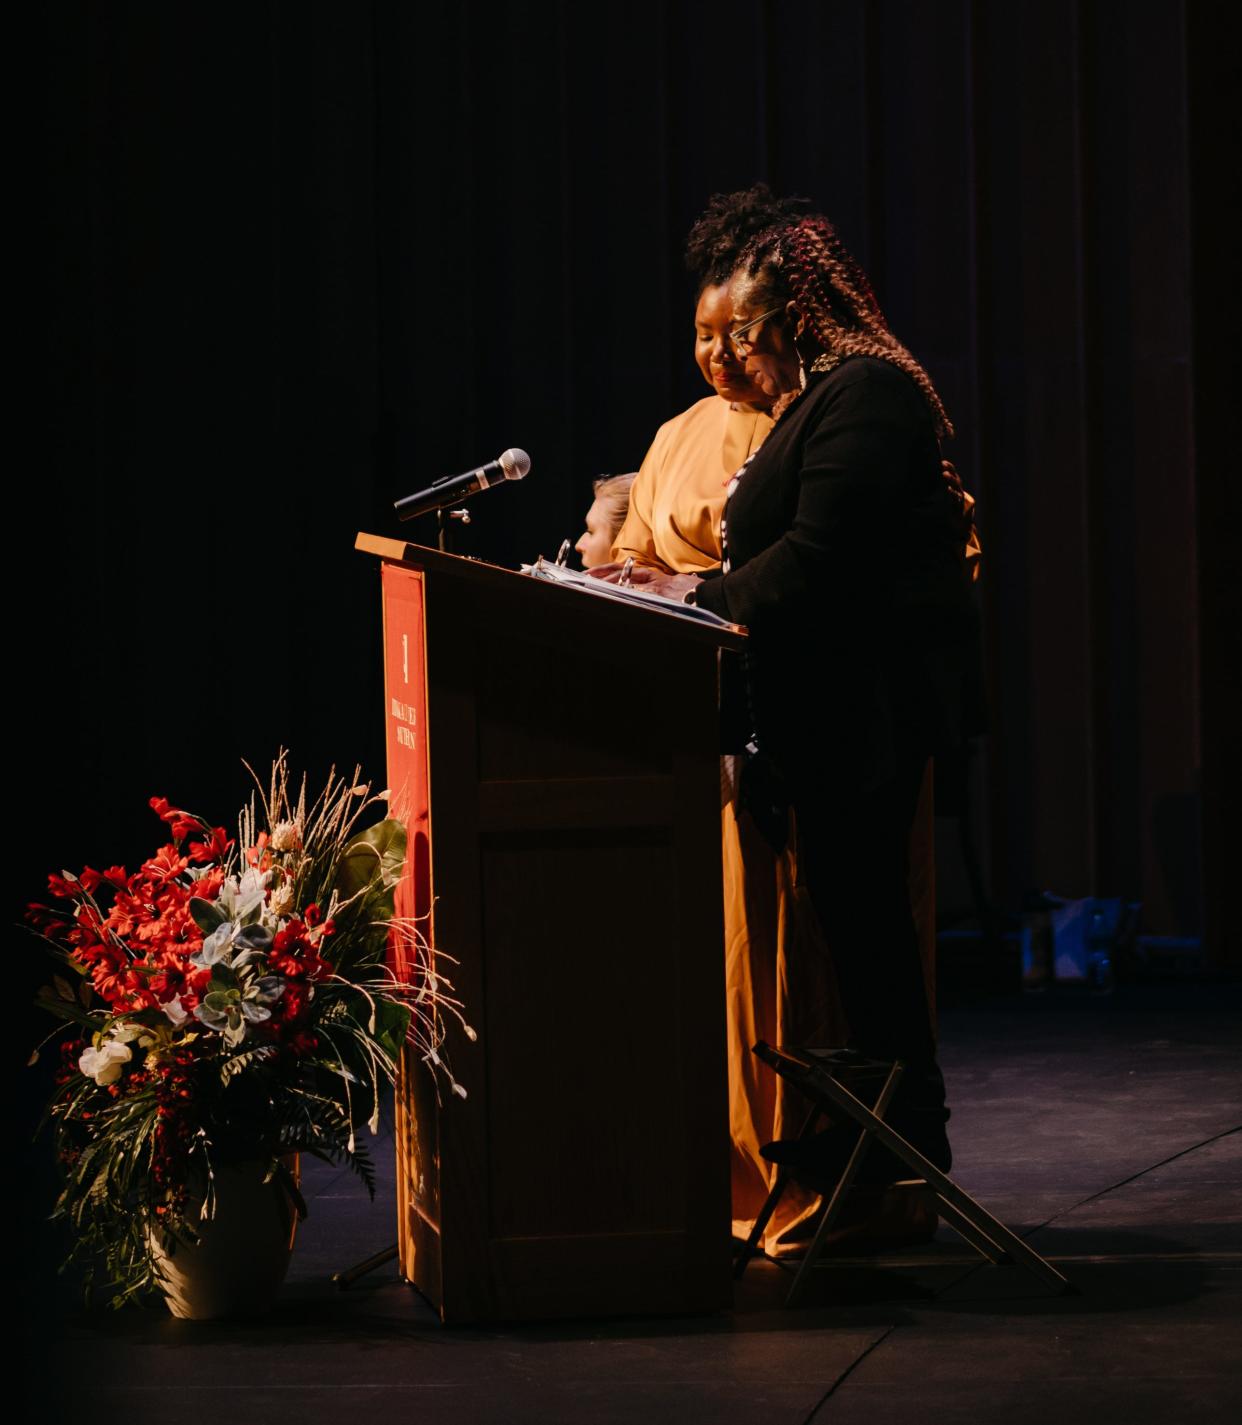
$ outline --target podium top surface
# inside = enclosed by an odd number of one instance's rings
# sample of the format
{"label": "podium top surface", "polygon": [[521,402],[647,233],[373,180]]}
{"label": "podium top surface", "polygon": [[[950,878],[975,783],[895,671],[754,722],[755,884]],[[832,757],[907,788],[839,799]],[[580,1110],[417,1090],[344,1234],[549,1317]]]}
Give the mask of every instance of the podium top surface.
{"label": "podium top surface", "polygon": [[635,633],[645,631],[734,650],[744,649],[747,639],[746,631],[737,625],[715,626],[682,617],[678,613],[620,600],[602,598],[565,585],[539,579],[477,559],[454,555],[400,539],[358,532],[354,547],[362,552],[422,569],[435,576],[460,579],[479,587],[492,587],[498,595],[552,600],[560,611],[592,609],[591,617],[607,623],[618,620]]}

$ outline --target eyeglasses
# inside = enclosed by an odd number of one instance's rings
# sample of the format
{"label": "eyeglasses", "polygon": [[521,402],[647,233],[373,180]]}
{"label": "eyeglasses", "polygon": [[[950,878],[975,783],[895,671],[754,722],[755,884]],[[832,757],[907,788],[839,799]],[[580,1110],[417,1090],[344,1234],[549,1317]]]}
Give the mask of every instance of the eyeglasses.
{"label": "eyeglasses", "polygon": [[739,340],[743,333],[749,332],[760,323],[785,309],[783,303],[763,313],[726,334],[736,354],[740,357],[746,356],[753,350],[755,343],[754,338]]}

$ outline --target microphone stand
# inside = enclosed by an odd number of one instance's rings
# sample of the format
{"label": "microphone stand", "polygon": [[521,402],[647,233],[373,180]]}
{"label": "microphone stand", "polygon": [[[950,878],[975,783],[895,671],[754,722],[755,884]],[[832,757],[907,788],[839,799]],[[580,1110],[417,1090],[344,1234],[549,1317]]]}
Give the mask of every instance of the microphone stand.
{"label": "microphone stand", "polygon": [[436,510],[438,537],[437,543],[440,551],[446,553],[453,553],[451,532],[453,520],[467,526],[472,522],[469,510],[464,508],[452,510],[442,507]]}

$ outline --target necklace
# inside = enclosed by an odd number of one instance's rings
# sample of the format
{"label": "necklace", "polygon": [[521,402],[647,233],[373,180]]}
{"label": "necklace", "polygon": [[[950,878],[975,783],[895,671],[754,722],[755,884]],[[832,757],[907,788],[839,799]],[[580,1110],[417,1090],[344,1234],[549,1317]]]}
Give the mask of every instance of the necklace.
{"label": "necklace", "polygon": [[831,371],[843,361],[842,355],[822,351],[810,364],[801,367],[802,383],[796,388],[783,394],[774,404],[770,414],[774,422],[779,421],[804,393],[807,388],[805,382],[807,374],[821,374]]}

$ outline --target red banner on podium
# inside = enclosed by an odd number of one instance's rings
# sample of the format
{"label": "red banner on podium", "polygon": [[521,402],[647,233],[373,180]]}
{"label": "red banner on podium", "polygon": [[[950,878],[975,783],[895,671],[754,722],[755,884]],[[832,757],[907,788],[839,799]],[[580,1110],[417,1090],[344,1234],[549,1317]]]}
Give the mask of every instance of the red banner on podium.
{"label": "red banner on podium", "polygon": [[[431,905],[429,819],[429,772],[426,711],[425,622],[424,577],[421,571],[386,563],[381,567],[384,602],[384,644],[387,778],[390,814],[400,820],[407,828],[408,848],[405,870],[396,896],[395,915],[419,920],[422,933],[429,941]],[[402,980],[410,977],[414,967],[407,962],[414,945],[404,938],[394,936],[392,969]]]}

